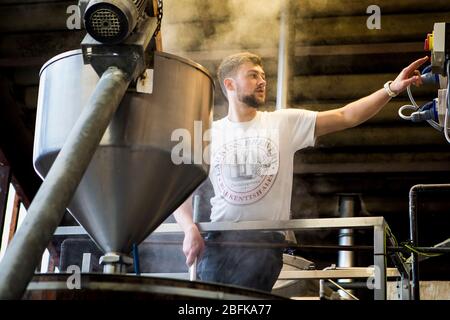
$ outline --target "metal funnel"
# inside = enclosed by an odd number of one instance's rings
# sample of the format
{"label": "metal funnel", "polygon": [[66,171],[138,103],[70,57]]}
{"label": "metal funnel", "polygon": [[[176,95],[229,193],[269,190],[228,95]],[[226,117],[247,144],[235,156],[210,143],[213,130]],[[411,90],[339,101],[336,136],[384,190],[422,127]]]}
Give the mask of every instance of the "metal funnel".
{"label": "metal funnel", "polygon": [[[199,164],[174,164],[171,157],[173,147],[180,143],[178,136],[172,142],[172,135],[176,129],[182,129],[184,139],[190,139],[192,149],[204,150],[206,143],[194,135],[195,121],[201,121],[203,131],[209,129],[212,121],[213,81],[206,69],[191,61],[165,53],[155,53],[153,88],[152,94],[138,93],[132,89],[128,90],[105,134],[68,208],[70,212],[105,253],[114,252],[128,254],[134,243],[138,244],[174,211],[207,176],[209,168],[203,159]],[[86,103],[99,78],[91,66],[83,64],[81,50],[75,50],[58,55],[45,64],[41,70],[34,152],[34,163],[36,171],[44,178]]]}

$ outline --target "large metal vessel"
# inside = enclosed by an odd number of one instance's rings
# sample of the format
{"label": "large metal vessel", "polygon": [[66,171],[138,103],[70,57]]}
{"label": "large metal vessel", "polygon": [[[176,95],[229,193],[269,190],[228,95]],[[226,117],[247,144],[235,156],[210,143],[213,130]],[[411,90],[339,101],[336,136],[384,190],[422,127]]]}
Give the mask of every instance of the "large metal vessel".
{"label": "large metal vessel", "polygon": [[[248,289],[242,287],[176,279],[162,278],[141,276],[109,274],[81,274],[78,280],[74,281],[74,275],[62,274],[42,274],[35,276],[28,286],[23,298],[27,300],[105,300],[109,299],[132,300],[169,300],[180,299],[184,300],[215,299],[223,300],[262,299],[285,299],[282,297],[261,291]],[[79,280],[79,288],[75,287],[77,283]]]}
{"label": "large metal vessel", "polygon": [[[182,137],[189,140],[192,150],[203,151],[206,145],[195,126],[195,121],[201,121],[203,131],[209,129],[212,119],[213,81],[207,70],[193,62],[167,53],[155,52],[154,65],[153,92],[149,94],[128,90],[105,134],[68,208],[70,212],[105,253],[129,254],[133,244],[138,244],[179,206],[187,197],[207,176],[209,167],[202,157],[202,163],[175,165],[171,157],[173,147],[180,143],[179,137],[172,141],[173,130],[180,129],[187,134]],[[35,170],[44,178],[94,89],[99,77],[90,65],[84,65],[81,50],[74,50],[54,57],[41,68],[34,154]]]}

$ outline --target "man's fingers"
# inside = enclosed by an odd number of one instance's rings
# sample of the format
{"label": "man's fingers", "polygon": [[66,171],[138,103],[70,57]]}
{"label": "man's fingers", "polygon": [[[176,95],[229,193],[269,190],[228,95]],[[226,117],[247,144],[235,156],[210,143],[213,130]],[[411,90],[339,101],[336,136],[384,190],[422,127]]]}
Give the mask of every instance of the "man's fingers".
{"label": "man's fingers", "polygon": [[428,56],[426,56],[422,58],[417,60],[412,63],[407,67],[406,68],[407,74],[409,74],[415,70],[428,60]]}
{"label": "man's fingers", "polygon": [[193,264],[195,260],[199,255],[200,254],[199,250],[193,250],[191,249],[187,255],[186,263],[188,266],[189,267]]}
{"label": "man's fingers", "polygon": [[416,76],[409,78],[405,80],[404,79],[404,83],[405,87],[410,86],[408,85],[415,84],[417,86],[419,83],[420,85],[420,77]]}
{"label": "man's fingers", "polygon": [[195,259],[195,255],[192,252],[192,250],[188,255],[186,261],[187,266],[190,267],[193,263]]}

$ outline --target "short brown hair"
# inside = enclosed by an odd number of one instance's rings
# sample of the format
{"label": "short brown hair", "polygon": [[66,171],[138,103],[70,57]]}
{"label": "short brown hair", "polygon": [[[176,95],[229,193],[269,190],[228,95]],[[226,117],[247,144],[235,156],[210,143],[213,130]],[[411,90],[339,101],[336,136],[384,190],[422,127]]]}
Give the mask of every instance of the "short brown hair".
{"label": "short brown hair", "polygon": [[258,55],[248,52],[243,52],[231,55],[223,59],[218,68],[217,76],[223,93],[227,99],[226,87],[225,89],[224,82],[225,78],[229,77],[235,74],[239,66],[247,62],[250,62],[254,64],[262,67],[262,63],[261,59]]}

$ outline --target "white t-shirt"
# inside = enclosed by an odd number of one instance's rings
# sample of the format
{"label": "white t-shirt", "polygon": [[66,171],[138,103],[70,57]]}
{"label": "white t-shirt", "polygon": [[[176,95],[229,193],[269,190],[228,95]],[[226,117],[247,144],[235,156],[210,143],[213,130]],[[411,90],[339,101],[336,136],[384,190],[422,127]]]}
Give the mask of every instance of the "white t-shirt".
{"label": "white t-shirt", "polygon": [[273,112],[260,112],[249,122],[232,122],[226,117],[213,122],[211,133],[211,164],[209,176],[214,188],[214,196],[210,199],[212,207],[211,222],[224,221],[289,220],[293,175],[293,165],[294,155],[297,150],[315,145],[314,131],[317,112],[299,109],[284,109]]}

